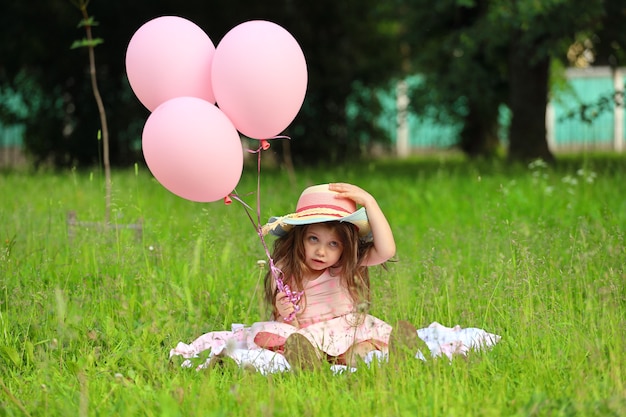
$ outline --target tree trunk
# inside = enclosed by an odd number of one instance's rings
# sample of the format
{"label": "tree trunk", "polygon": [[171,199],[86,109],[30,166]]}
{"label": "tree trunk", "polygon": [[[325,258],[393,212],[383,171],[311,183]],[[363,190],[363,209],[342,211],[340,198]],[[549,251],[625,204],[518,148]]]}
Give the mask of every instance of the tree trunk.
{"label": "tree trunk", "polygon": [[466,155],[473,158],[480,157],[492,157],[496,154],[499,147],[498,128],[498,106],[486,106],[470,102],[468,106],[468,114],[465,118],[463,127],[460,136],[460,140],[459,147]]}
{"label": "tree trunk", "polygon": [[546,56],[537,56],[536,47],[520,42],[519,36],[515,36],[511,46],[510,57],[510,109],[512,113],[512,118],[509,130],[509,140],[508,159],[512,161],[528,162],[540,158],[546,162],[553,162],[554,158],[548,146],[545,118],[548,96],[549,70],[550,58]]}

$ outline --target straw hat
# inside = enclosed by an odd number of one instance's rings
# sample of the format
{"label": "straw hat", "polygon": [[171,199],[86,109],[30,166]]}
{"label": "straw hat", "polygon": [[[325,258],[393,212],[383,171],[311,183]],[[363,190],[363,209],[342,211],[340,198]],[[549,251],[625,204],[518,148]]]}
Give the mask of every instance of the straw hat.
{"label": "straw hat", "polygon": [[327,183],[306,188],[302,193],[297,203],[296,212],[279,217],[271,217],[268,223],[262,227],[262,235],[271,234],[279,237],[285,235],[293,226],[335,221],[352,223],[357,227],[361,240],[370,238],[371,231],[366,212],[364,206],[357,211],[355,202],[346,198],[336,198],[337,192],[331,191]]}

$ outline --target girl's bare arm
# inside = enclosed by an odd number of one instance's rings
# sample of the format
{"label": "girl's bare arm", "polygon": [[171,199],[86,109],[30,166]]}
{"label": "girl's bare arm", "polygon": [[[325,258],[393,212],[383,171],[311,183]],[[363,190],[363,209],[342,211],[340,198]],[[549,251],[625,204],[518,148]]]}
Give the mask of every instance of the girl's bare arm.
{"label": "girl's bare arm", "polygon": [[339,193],[338,198],[347,198],[352,200],[357,204],[365,207],[367,214],[373,237],[373,245],[366,257],[365,262],[368,265],[374,265],[382,263],[388,260],[394,256],[396,252],[395,240],[390,226],[385,216],[374,197],[369,193],[358,186],[346,183],[334,183],[329,186],[330,190]]}

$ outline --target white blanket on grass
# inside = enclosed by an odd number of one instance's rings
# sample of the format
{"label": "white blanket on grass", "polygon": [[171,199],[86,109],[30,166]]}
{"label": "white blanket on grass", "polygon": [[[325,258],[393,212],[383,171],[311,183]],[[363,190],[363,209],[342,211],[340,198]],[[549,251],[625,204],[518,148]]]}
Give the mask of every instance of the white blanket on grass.
{"label": "white blanket on grass", "polygon": [[[246,341],[245,331],[240,324],[234,324],[232,331],[211,332],[201,336],[190,344],[180,342],[169,354],[170,359],[179,355],[184,359],[181,366],[188,368],[194,367],[198,370],[206,368],[213,356],[222,354],[231,358],[242,368],[253,369],[263,374],[290,371],[290,365],[282,354],[255,346]],[[426,344],[430,352],[417,351],[414,357],[426,361],[428,355],[432,358],[445,357],[451,360],[456,356],[465,356],[472,350],[481,350],[490,348],[499,342],[502,337],[478,328],[463,328],[458,325],[450,328],[434,322],[426,328],[418,329],[417,334]],[[388,359],[386,355],[379,351],[369,352],[364,362],[368,365],[374,361],[384,362]],[[340,373],[348,370],[353,372],[357,369],[339,365],[333,365],[329,367],[333,373]]]}

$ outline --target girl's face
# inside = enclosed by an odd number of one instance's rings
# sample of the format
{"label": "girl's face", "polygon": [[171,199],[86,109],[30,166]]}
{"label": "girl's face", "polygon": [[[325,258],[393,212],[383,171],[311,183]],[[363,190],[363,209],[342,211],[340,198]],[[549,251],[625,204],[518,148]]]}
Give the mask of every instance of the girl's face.
{"label": "girl's face", "polygon": [[336,265],[341,257],[343,250],[343,244],[334,229],[325,224],[314,224],[309,226],[304,236],[305,263],[310,270],[315,271],[321,271],[325,269]]}

